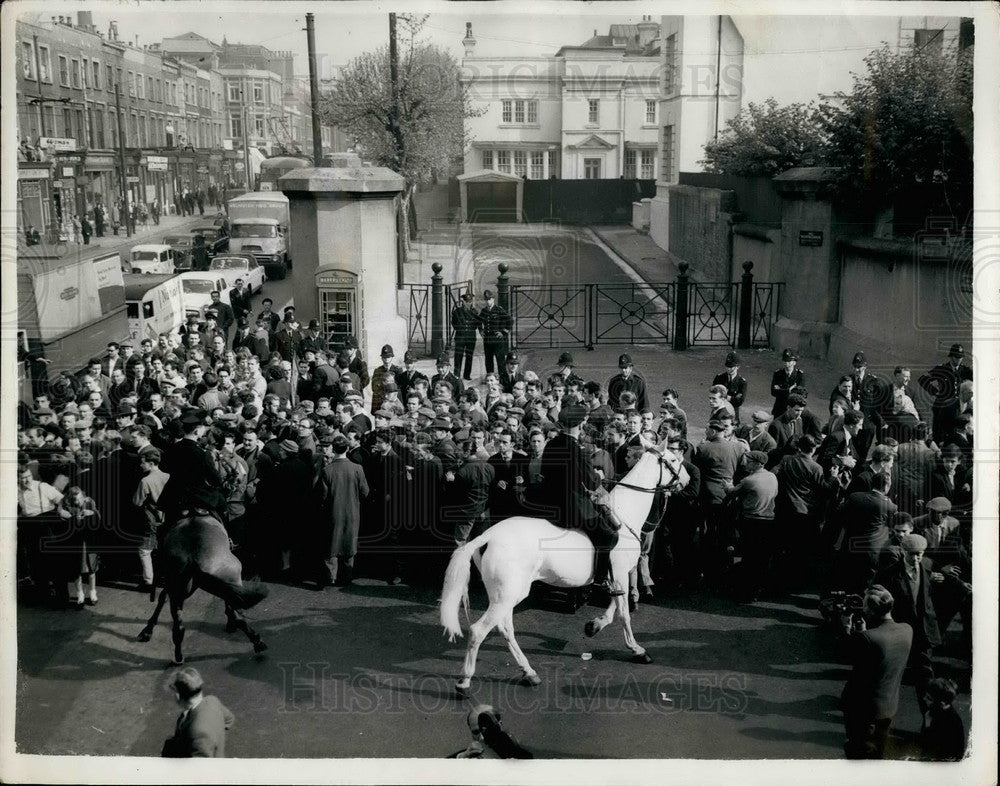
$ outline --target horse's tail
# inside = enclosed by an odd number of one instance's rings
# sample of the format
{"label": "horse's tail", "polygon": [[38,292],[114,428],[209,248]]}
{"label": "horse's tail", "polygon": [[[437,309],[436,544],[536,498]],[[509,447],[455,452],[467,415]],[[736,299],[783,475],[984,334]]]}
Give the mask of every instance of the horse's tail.
{"label": "horse's tail", "polygon": [[269,595],[269,587],[264,583],[252,581],[246,581],[239,585],[234,585],[207,573],[200,573],[197,580],[199,585],[206,591],[220,598],[234,608],[240,610],[250,609]]}
{"label": "horse's tail", "polygon": [[459,618],[459,610],[464,600],[467,617],[468,615],[468,587],[471,571],[471,561],[474,553],[489,540],[490,535],[496,528],[492,528],[475,539],[455,549],[446,571],[440,606],[440,621],[451,642],[463,635]]}

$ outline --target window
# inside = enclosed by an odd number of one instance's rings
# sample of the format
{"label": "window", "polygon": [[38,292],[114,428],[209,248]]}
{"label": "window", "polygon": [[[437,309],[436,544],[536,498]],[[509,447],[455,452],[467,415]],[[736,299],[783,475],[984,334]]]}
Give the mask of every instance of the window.
{"label": "window", "polygon": [[78,146],[88,146],[88,140],[84,138],[86,128],[84,121],[83,111],[81,109],[77,109],[74,113],[75,122],[74,126],[81,138],[78,142]]}
{"label": "window", "polygon": [[641,161],[639,173],[639,177],[643,179],[653,179],[655,175],[655,150],[641,150]]}
{"label": "window", "polygon": [[526,102],[527,106],[527,123],[532,124],[538,122],[538,104],[537,100],[530,100]]}
{"label": "window", "polygon": [[92,85],[94,89],[101,89],[101,67],[100,63],[96,61],[92,61],[91,65],[92,75]]}
{"label": "window", "polygon": [[525,101],[519,100],[514,103],[514,121],[517,123],[525,123]]}
{"label": "window", "polygon": [[513,101],[509,100],[502,100],[502,123],[511,123],[513,120]]}
{"label": "window", "polygon": [[482,150],[482,169],[488,170],[492,170],[494,167],[494,158],[492,150]]}
{"label": "window", "polygon": [[21,51],[22,71],[24,78],[29,79],[35,79],[34,49],[32,43],[26,41],[22,43]]}
{"label": "window", "polygon": [[236,102],[240,101],[240,91],[239,86],[231,83],[228,87],[228,100],[231,102]]}
{"label": "window", "polygon": [[647,100],[645,102],[645,124],[656,124],[656,100]]}
{"label": "window", "polygon": [[517,150],[513,152],[514,168],[514,174],[523,177],[527,174],[527,153],[523,150]]}
{"label": "window", "polygon": [[143,76],[140,74],[136,74],[136,94],[139,99],[143,99],[145,97],[144,80]]}
{"label": "window", "polygon": [[51,73],[49,49],[46,46],[38,45],[38,65],[42,81],[49,82],[52,80]]}
{"label": "window", "polygon": [[588,99],[588,123],[595,124],[599,123],[599,99]]}
{"label": "window", "polygon": [[636,179],[636,165],[637,151],[633,149],[626,149],[624,153],[624,177],[627,179]]}
{"label": "window", "polygon": [[531,159],[530,178],[532,179],[539,180],[544,178],[544,161],[545,151],[531,151]]}
{"label": "window", "polygon": [[663,89],[665,93],[672,93],[675,89],[676,57],[676,35],[671,35],[667,37],[664,49],[664,82]]}
{"label": "window", "polygon": [[264,92],[262,84],[254,84],[253,89],[253,98],[254,102],[263,102],[264,98]]}
{"label": "window", "polygon": [[145,146],[149,143],[147,134],[148,130],[147,119],[144,115],[141,119],[140,128],[140,146]]}
{"label": "window", "polygon": [[537,113],[537,100],[518,100],[506,99],[502,101],[502,122],[505,124],[524,124],[526,123],[533,124],[538,122]]}
{"label": "window", "polygon": [[559,175],[559,168],[560,164],[559,151],[549,151],[549,178],[556,177]]}
{"label": "window", "polygon": [[673,168],[674,136],[674,125],[663,126],[663,140],[661,148],[662,149],[661,180],[668,182],[672,182],[674,178]]}
{"label": "window", "polygon": [[255,136],[260,137],[264,137],[265,133],[265,123],[264,118],[258,117],[254,119]]}
{"label": "window", "polygon": [[60,84],[63,86],[70,87],[69,78],[69,70],[68,59],[65,57],[60,55],[58,58],[59,68],[59,76]]}
{"label": "window", "polygon": [[153,77],[149,76],[147,79],[147,90],[146,95],[147,99],[151,101],[155,100],[154,83]]}
{"label": "window", "polygon": [[585,158],[583,162],[584,164],[584,179],[600,179],[601,175],[601,158]]}
{"label": "window", "polygon": [[127,85],[128,95],[131,97],[135,97],[136,93],[135,82],[135,73],[130,71],[127,74]]}
{"label": "window", "polygon": [[928,29],[915,30],[914,43],[914,47],[916,51],[928,54],[939,55],[941,54],[943,47],[944,29],[938,29],[934,30]]}
{"label": "window", "polygon": [[502,150],[497,152],[497,171],[510,173],[510,155],[509,151]]}
{"label": "window", "polygon": [[114,75],[114,70],[111,65],[107,65],[105,73],[106,81],[106,86],[109,91],[112,92],[114,91],[115,82]]}
{"label": "window", "polygon": [[72,88],[80,89],[82,85],[81,80],[81,62],[75,59],[70,62],[71,70]]}
{"label": "window", "polygon": [[242,125],[241,118],[239,113],[232,113],[230,116],[230,136],[234,138],[238,138],[242,136]]}
{"label": "window", "polygon": [[73,138],[72,110],[68,108],[63,108],[63,117],[64,137]]}

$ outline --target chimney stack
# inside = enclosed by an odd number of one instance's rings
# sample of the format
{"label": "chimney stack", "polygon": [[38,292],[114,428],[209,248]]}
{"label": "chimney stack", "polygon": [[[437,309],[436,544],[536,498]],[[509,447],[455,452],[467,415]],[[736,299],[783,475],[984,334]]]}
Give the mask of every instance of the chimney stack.
{"label": "chimney stack", "polygon": [[465,56],[469,57],[473,56],[475,47],[477,42],[472,33],[472,22],[466,22],[466,33],[462,43],[465,50]]}
{"label": "chimney stack", "polygon": [[90,32],[93,27],[93,23],[92,12],[88,11],[79,11],[77,14],[77,26]]}
{"label": "chimney stack", "polygon": [[658,37],[660,30],[659,23],[652,21],[652,16],[644,15],[641,22],[637,24],[639,38],[638,42],[640,46],[644,47],[650,43]]}

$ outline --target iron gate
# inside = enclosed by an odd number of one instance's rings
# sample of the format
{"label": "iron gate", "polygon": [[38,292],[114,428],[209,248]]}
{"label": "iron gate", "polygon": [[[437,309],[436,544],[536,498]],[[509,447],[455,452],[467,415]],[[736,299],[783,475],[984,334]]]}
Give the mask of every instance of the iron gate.
{"label": "iron gate", "polygon": [[736,337],[737,317],[739,306],[739,283],[709,283],[689,282],[688,287],[687,322],[689,346],[736,346]]}
{"label": "iron gate", "polygon": [[[432,352],[431,311],[432,284],[406,284],[409,291],[408,348],[412,351],[428,355]],[[454,331],[451,320],[452,311],[460,301],[461,295],[472,290],[472,280],[466,280],[443,286],[444,298],[443,309],[445,345],[448,349],[453,345]]]}
{"label": "iron gate", "polygon": [[622,344],[671,343],[673,330],[675,292],[673,283],[633,283],[620,285],[592,284],[592,319],[594,344]]}
{"label": "iron gate", "polygon": [[511,285],[510,290],[510,313],[512,318],[511,347],[544,347],[585,346],[591,349],[590,330],[590,285],[569,286],[551,285]]}

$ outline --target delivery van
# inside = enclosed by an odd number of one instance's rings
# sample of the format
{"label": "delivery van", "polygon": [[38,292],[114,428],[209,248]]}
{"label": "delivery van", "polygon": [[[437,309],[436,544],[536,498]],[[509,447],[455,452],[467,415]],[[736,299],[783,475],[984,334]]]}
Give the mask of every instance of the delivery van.
{"label": "delivery van", "polygon": [[134,343],[150,337],[155,342],[159,333],[167,333],[176,332],[184,323],[185,319],[180,276],[173,274],[124,274],[126,308],[130,336]]}

